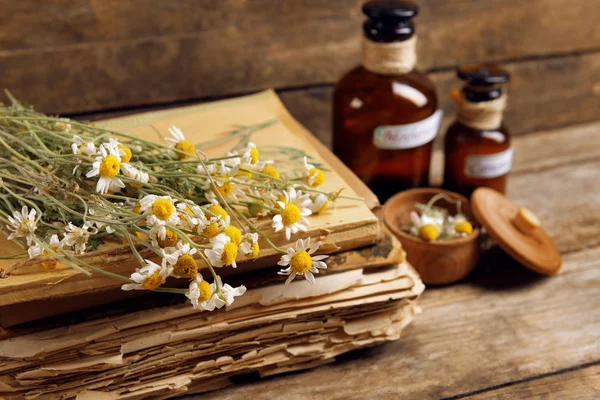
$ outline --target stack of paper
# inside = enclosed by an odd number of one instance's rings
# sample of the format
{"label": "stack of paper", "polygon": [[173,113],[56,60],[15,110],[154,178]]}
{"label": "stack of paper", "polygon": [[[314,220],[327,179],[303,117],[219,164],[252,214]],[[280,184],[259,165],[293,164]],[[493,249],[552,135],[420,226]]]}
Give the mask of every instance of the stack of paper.
{"label": "stack of paper", "polygon": [[[314,285],[298,278],[288,285],[284,284],[286,277],[277,275],[276,258],[266,250],[258,261],[242,264],[224,279],[233,286],[245,284],[249,290],[228,308],[210,312],[200,312],[185,303],[181,295],[154,294],[140,298],[131,296],[147,292],[120,292],[119,284],[100,276],[88,278],[64,268],[50,272],[31,266],[18,270],[10,277],[0,282],[0,399],[48,399],[121,399],[164,398],[216,389],[231,384],[230,377],[251,372],[264,376],[313,367],[333,361],[338,354],[400,338],[402,330],[419,310],[415,302],[424,288],[417,274],[406,262],[400,243],[384,229],[372,210],[377,212],[378,201],[345,167],[291,118],[271,92],[245,99],[230,101],[202,109],[192,108],[135,117],[142,127],[150,124],[161,132],[163,125],[177,123],[185,132],[198,125],[209,128],[212,121],[221,121],[220,115],[238,115],[244,124],[270,117],[281,121],[279,136],[288,143],[314,153],[327,168],[332,190],[340,186],[348,187],[347,193],[364,197],[365,201],[340,201],[335,209],[315,219],[307,235],[323,242],[322,250],[333,255],[327,260],[328,269],[319,274]],[[99,256],[99,266],[123,274],[133,269],[124,251]],[[124,125],[135,125],[130,119],[113,122],[122,130]],[[272,133],[264,137],[252,137],[257,143],[271,141]],[[272,241],[281,243],[283,238],[273,234]],[[220,125],[210,131],[219,133]],[[135,134],[146,134],[133,128]]]}
{"label": "stack of paper", "polygon": [[263,376],[317,366],[331,361],[340,353],[396,339],[418,310],[414,302],[424,288],[417,275],[407,263],[392,266],[344,271],[320,277],[315,285],[297,280],[286,286],[282,283],[251,289],[229,310],[212,313],[197,312],[185,304],[134,312],[21,335],[0,341],[0,398],[19,399],[46,396],[50,398],[72,398],[84,391],[105,391],[118,398],[171,397],[186,391],[195,392],[210,390],[230,384],[228,377],[256,370]]}

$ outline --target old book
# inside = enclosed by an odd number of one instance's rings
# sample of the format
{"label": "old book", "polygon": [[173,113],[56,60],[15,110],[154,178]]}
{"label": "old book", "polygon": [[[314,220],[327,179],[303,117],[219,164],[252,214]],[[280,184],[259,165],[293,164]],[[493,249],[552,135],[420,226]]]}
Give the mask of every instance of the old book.
{"label": "old book", "polygon": [[287,286],[280,283],[252,289],[229,309],[211,313],[200,313],[182,305],[157,308],[67,325],[0,341],[0,396],[9,400],[34,397],[71,398],[78,396],[111,396],[122,399],[143,398],[147,396],[172,397],[187,392],[202,392],[230,384],[229,377],[255,370],[264,376],[317,366],[331,361],[339,354],[355,349],[397,339],[402,330],[419,310],[415,302],[424,287],[418,276],[407,263],[368,270],[353,270],[340,272],[323,277],[314,286],[305,281],[295,281]]}
{"label": "old book", "polygon": [[[380,223],[371,210],[378,206],[376,198],[345,166],[292,118],[273,92],[269,91],[255,95],[203,105],[142,114],[100,122],[105,126],[157,141],[163,140],[169,126],[176,125],[194,142],[214,142],[202,148],[208,155],[223,155],[240,139],[240,135],[247,135],[264,153],[292,168],[302,163],[302,155],[308,154],[326,170],[326,182],[323,189],[331,192],[346,187],[344,194],[362,196],[366,201],[340,199],[334,209],[313,219],[308,235],[323,241],[323,252],[334,253],[374,244],[381,235]],[[78,299],[62,311],[59,306],[45,307],[42,314],[36,314],[40,308],[33,306],[28,310],[22,309],[19,316],[21,322],[53,314],[47,310],[59,312],[75,310],[79,304],[84,307],[138,295],[134,293],[107,294],[109,290],[120,287],[120,282],[95,273],[91,278],[63,265],[49,271],[38,265],[29,265],[16,270],[8,277],[0,280],[0,315],[14,314],[16,305],[58,299]],[[114,273],[129,275],[138,265],[128,249],[117,243],[111,243],[100,249],[89,262]],[[277,259],[267,245],[263,249],[257,261],[241,262],[235,273],[272,265]],[[1,256],[23,251],[14,244],[3,239],[0,243]],[[242,129],[239,134],[228,134],[234,126],[251,126],[264,123],[270,125],[254,132]],[[285,242],[282,234],[274,234],[269,236],[277,245]],[[9,260],[0,260],[0,269],[5,268],[15,261]],[[267,220],[261,223],[269,231]],[[3,317],[3,327],[8,319]],[[94,299],[83,300],[86,296]]]}

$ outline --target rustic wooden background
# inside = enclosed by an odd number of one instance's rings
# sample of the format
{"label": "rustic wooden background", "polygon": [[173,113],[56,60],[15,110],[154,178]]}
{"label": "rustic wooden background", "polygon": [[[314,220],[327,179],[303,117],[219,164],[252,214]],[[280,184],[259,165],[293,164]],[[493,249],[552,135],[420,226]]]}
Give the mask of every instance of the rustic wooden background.
{"label": "rustic wooden background", "polygon": [[[298,119],[329,145],[330,141],[329,113],[332,87],[336,80],[359,61],[362,16],[360,0],[128,0],[0,0],[0,85],[43,112],[85,116],[98,112],[211,100],[257,91],[266,88],[276,88]],[[419,65],[437,84],[443,108],[451,115],[453,107],[447,95],[458,84],[453,71],[461,63],[485,61],[500,63],[513,73],[507,120],[515,134],[600,119],[600,0],[420,0],[421,12],[417,18],[419,41]]]}
{"label": "rustic wooden background", "polygon": [[[600,0],[420,0],[421,14],[417,19],[419,39],[419,64],[438,85],[438,93],[449,118],[454,110],[446,95],[458,84],[453,71],[458,64],[484,61],[500,63],[513,73],[506,119],[515,134],[515,162],[509,185],[509,196],[517,202],[536,210],[564,256],[563,272],[557,277],[545,279],[529,272],[496,250],[464,283],[426,291],[421,303],[425,310],[402,341],[342,357],[344,361],[307,372],[236,387],[201,397],[219,399],[271,398],[284,394],[289,398],[389,398],[399,392],[419,398],[520,398],[527,397],[598,398],[600,387],[599,347],[600,289],[600,121],[600,89]],[[359,60],[362,15],[359,0],[0,0],[0,88],[6,88],[41,111],[95,119],[106,116],[218,99],[275,87],[295,117],[329,145],[332,84]]]}

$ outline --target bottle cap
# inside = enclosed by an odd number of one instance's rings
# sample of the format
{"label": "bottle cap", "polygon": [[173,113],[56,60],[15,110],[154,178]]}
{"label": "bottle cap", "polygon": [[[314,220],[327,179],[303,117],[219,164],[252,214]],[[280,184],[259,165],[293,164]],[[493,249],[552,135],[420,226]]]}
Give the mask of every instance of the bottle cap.
{"label": "bottle cap", "polygon": [[364,14],[366,14],[369,18],[373,19],[406,20],[415,17],[418,13],[418,5],[412,1],[406,0],[373,0],[364,4],[362,9]]}
{"label": "bottle cap", "polygon": [[457,75],[459,79],[467,82],[467,84],[463,89],[466,99],[473,103],[484,102],[499,98],[502,94],[501,84],[508,82],[510,78],[510,74],[505,70],[493,64],[471,64],[462,66],[457,69]]}
{"label": "bottle cap", "polygon": [[414,23],[410,20],[418,14],[418,7],[416,3],[408,0],[376,0],[370,1],[363,5],[363,13],[367,15],[368,19],[363,23],[363,30],[366,38],[374,42],[383,43],[387,43],[407,40],[413,36],[415,30]]}
{"label": "bottle cap", "polygon": [[562,263],[560,253],[552,240],[543,229],[537,216],[530,210],[516,205],[499,192],[489,188],[482,187],[475,190],[471,197],[472,210],[475,218],[487,231],[490,237],[496,241],[498,245],[512,257],[531,270],[546,275],[552,275],[558,272]]}
{"label": "bottle cap", "polygon": [[457,76],[462,80],[466,81],[469,85],[478,86],[492,86],[508,82],[510,78],[510,74],[505,70],[493,64],[471,64],[467,65],[461,66],[457,69]]}

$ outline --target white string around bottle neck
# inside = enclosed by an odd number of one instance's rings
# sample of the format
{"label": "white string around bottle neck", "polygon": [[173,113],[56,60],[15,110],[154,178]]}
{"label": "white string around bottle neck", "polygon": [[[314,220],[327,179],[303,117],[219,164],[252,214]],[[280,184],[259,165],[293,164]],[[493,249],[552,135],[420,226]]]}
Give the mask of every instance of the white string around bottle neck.
{"label": "white string around bottle neck", "polygon": [[387,43],[381,43],[372,41],[363,36],[362,47],[362,61],[364,68],[372,72],[385,75],[399,75],[407,73],[411,71],[415,68],[417,58],[416,55],[416,35],[406,40]]}

